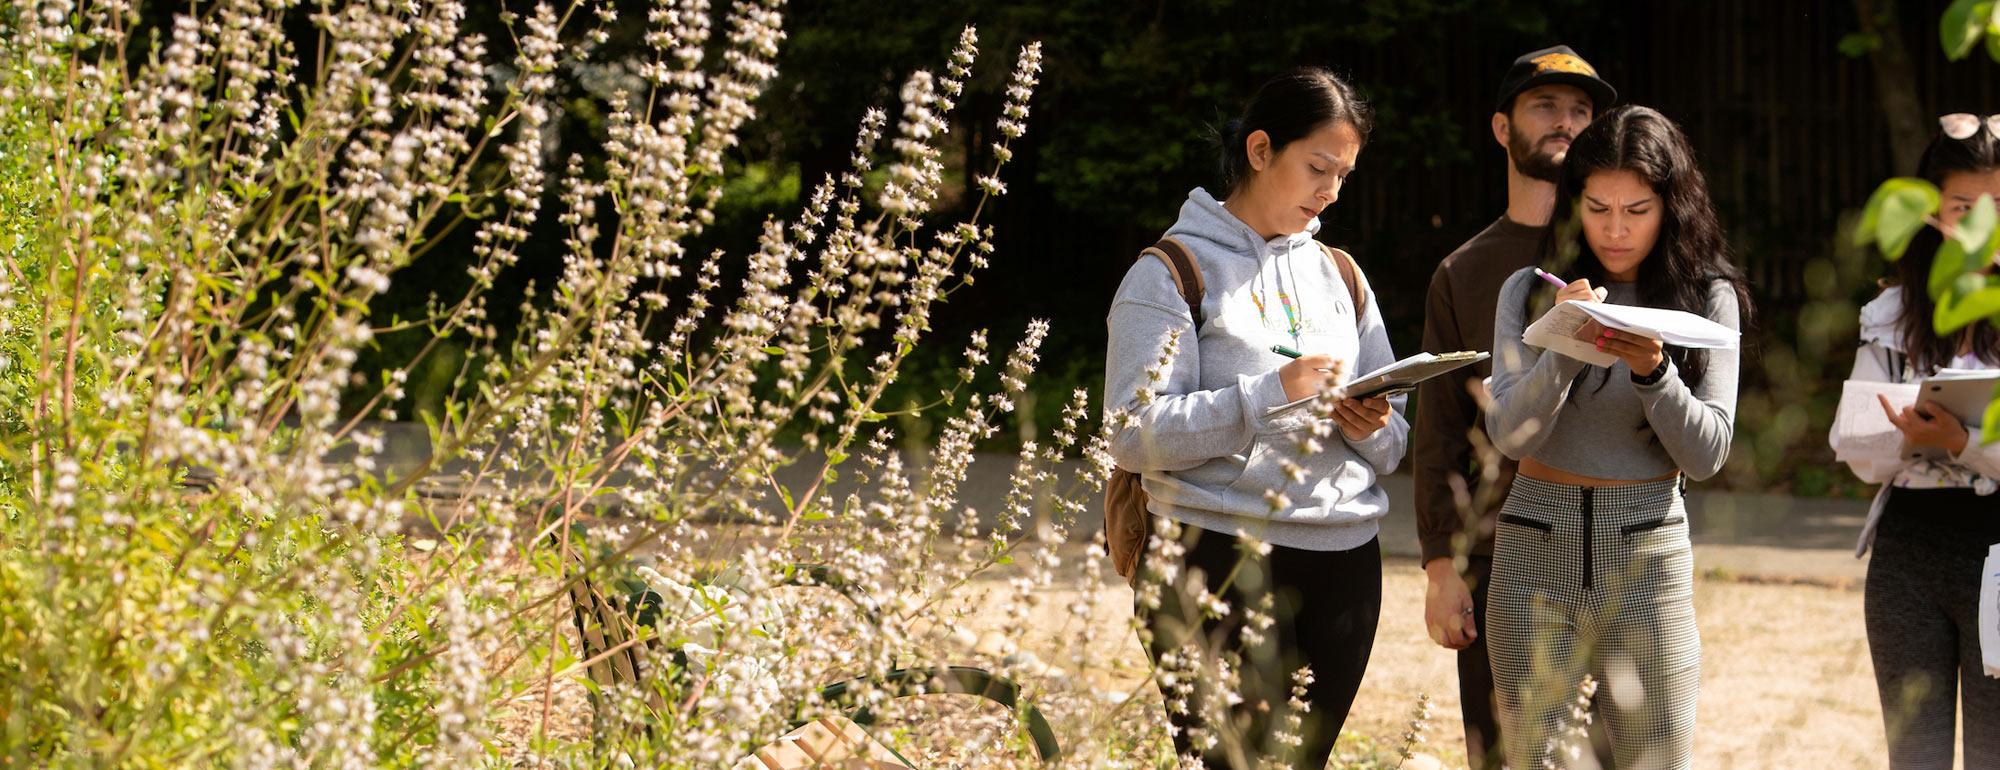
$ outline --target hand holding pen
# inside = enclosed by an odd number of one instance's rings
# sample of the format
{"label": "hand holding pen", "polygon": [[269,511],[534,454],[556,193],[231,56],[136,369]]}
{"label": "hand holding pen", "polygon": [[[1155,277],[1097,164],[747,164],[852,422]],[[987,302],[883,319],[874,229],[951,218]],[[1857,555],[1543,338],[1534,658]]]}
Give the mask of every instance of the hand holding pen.
{"label": "hand holding pen", "polygon": [[[1630,332],[1611,329],[1592,319],[1581,325],[1574,334],[1575,338],[1593,344],[1597,351],[1612,354],[1625,361],[1633,373],[1653,372],[1664,358],[1662,341]],[[1590,287],[1586,278],[1568,283],[1536,267],[1536,276],[1559,288],[1556,301],[1603,302],[1608,294],[1603,287]]]}
{"label": "hand holding pen", "polygon": [[1602,302],[1607,298],[1607,291],[1602,287],[1591,287],[1587,279],[1578,279],[1572,282],[1567,282],[1539,268],[1533,269],[1537,276],[1557,289],[1556,301]]}
{"label": "hand holding pen", "polygon": [[[1285,389],[1287,399],[1293,401],[1313,395],[1339,375],[1342,365],[1340,361],[1324,354],[1307,355],[1282,345],[1273,345],[1271,351],[1294,359],[1280,369],[1280,377]],[[1344,398],[1335,407],[1333,418],[1345,438],[1350,441],[1364,440],[1389,424],[1392,407],[1386,398]]]}
{"label": "hand holding pen", "polygon": [[1306,354],[1282,345],[1273,345],[1271,351],[1293,359],[1280,368],[1279,375],[1288,401],[1294,401],[1316,394],[1327,383],[1335,379],[1340,374],[1341,362],[1325,354]]}

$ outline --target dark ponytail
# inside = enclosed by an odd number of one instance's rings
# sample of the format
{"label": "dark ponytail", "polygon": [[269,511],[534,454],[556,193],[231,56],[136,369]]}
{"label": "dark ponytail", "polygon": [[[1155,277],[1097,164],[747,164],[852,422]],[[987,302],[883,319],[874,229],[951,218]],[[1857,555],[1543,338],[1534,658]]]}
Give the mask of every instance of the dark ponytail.
{"label": "dark ponytail", "polygon": [[1273,152],[1278,152],[1291,143],[1330,125],[1347,124],[1365,141],[1372,128],[1373,112],[1352,85],[1330,71],[1319,67],[1300,67],[1273,78],[1260,87],[1239,117],[1230,120],[1216,133],[1221,184],[1226,196],[1233,195],[1252,173],[1247,155],[1246,142],[1248,135],[1262,129],[1270,138]]}

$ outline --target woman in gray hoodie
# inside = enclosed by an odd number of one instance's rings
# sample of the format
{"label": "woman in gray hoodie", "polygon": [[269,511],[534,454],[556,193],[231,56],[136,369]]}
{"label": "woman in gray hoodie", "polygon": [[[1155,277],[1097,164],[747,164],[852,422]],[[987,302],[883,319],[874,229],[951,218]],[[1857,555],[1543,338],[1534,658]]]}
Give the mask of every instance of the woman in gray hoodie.
{"label": "woman in gray hoodie", "polygon": [[1392,472],[1405,452],[1408,428],[1400,399],[1344,399],[1328,414],[1311,403],[1321,388],[1395,361],[1375,300],[1363,284],[1351,293],[1339,262],[1352,259],[1315,242],[1319,214],[1336,200],[1371,127],[1371,113],[1349,84],[1324,69],[1304,68],[1283,75],[1262,86],[1241,116],[1222,131],[1223,200],[1196,187],[1167,234],[1190,252],[1204,282],[1199,327],[1164,260],[1143,258],[1126,274],[1108,314],[1106,418],[1114,427],[1110,450],[1119,467],[1140,474],[1156,532],[1146,552],[1137,603],[1181,754],[1215,767],[1249,767],[1272,755],[1305,769],[1324,766],[1366,669],[1379,614],[1382,570],[1376,529],[1389,504],[1377,477]]}

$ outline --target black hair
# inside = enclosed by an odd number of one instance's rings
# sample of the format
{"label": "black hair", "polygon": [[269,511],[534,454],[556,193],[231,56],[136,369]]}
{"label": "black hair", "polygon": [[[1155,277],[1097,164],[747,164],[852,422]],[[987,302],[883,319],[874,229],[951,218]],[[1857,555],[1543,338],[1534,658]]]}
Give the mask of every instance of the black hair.
{"label": "black hair", "polygon": [[1344,124],[1353,127],[1364,143],[1373,126],[1373,111],[1351,84],[1329,70],[1318,67],[1298,67],[1265,82],[1256,92],[1239,117],[1231,120],[1217,133],[1220,177],[1225,195],[1233,195],[1251,174],[1246,145],[1247,136],[1261,129],[1269,136],[1274,154],[1288,145],[1329,125]]}
{"label": "black hair", "polygon": [[[1736,296],[1740,325],[1747,340],[1754,314],[1743,273],[1734,262],[1692,147],[1679,127],[1658,111],[1639,105],[1622,105],[1603,114],[1578,135],[1568,150],[1557,186],[1554,223],[1572,222],[1586,180],[1595,173],[1620,170],[1635,173],[1659,196],[1664,214],[1657,240],[1638,268],[1637,287],[1640,305],[1678,310],[1704,316],[1710,311],[1712,285],[1717,281],[1727,281]],[[1581,227],[1552,227],[1543,244],[1543,267],[1559,275],[1587,278],[1595,286],[1607,282],[1608,272],[1591,249]],[[1683,381],[1691,388],[1699,386],[1706,370],[1706,353],[1668,345],[1664,353],[1673,360]],[[1576,255],[1573,264],[1557,264],[1566,252]]]}
{"label": "black hair", "polygon": [[[1935,304],[1928,291],[1929,276],[1937,251],[1943,244],[1943,236],[1937,228],[1925,227],[1916,234],[1895,267],[1897,282],[1902,286],[1901,315],[1897,320],[1897,336],[1914,373],[1927,374],[1951,361],[1958,354],[1959,334],[1940,339],[1933,324]],[[1989,172],[2000,168],[2000,143],[1982,122],[1973,135],[1959,141],[1940,133],[1926,147],[1919,160],[1918,175],[1941,188],[1946,177],[1961,172]],[[1972,349],[1983,361],[2000,362],[2000,333],[1991,324],[1971,325]]]}

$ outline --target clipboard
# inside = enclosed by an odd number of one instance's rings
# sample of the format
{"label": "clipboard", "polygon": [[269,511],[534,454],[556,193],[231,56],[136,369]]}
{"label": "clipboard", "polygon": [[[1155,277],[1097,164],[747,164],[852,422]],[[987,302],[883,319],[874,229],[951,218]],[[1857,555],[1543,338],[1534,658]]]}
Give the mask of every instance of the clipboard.
{"label": "clipboard", "polygon": [[1488,352],[1460,351],[1442,354],[1421,353],[1401,360],[1367,374],[1347,384],[1347,398],[1384,398],[1413,391],[1421,382],[1491,358]]}
{"label": "clipboard", "polygon": [[[1345,385],[1347,398],[1385,398],[1412,391],[1422,382],[1435,377],[1488,359],[1491,355],[1485,352],[1461,351],[1447,354],[1421,353],[1401,360],[1373,371]],[[1265,413],[1267,417],[1275,416],[1295,409],[1314,400],[1317,393],[1267,409]]]}
{"label": "clipboard", "polygon": [[[1940,407],[1957,418],[1971,430],[1983,424],[1986,409],[2000,380],[2000,370],[1941,369],[1937,375],[1920,380],[1916,398],[1916,404],[1930,403]],[[1905,443],[1901,450],[1902,458],[1908,460],[1949,460],[1948,456],[1943,448],[1910,445]]]}

